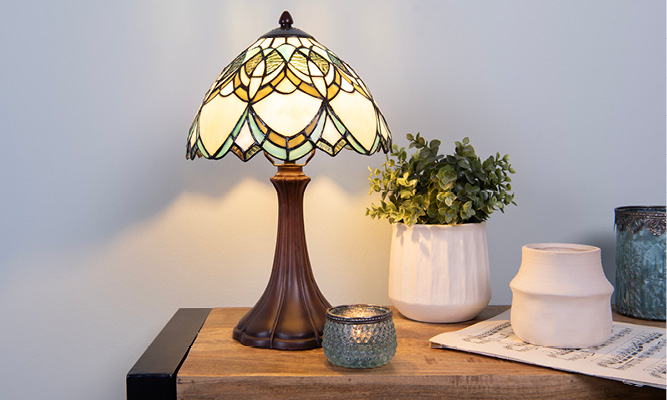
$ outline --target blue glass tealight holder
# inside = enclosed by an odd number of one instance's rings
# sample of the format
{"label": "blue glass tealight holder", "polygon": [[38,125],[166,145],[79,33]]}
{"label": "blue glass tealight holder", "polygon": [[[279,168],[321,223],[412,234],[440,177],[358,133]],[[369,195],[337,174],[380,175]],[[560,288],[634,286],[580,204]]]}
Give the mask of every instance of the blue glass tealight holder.
{"label": "blue glass tealight holder", "polygon": [[348,368],[372,368],[381,366],[389,363],[395,354],[397,345],[396,333],[393,321],[393,313],[391,309],[382,306],[358,304],[359,305],[347,305],[329,308],[326,313],[326,319],[324,328],[322,345],[324,353],[330,362],[335,365]]}

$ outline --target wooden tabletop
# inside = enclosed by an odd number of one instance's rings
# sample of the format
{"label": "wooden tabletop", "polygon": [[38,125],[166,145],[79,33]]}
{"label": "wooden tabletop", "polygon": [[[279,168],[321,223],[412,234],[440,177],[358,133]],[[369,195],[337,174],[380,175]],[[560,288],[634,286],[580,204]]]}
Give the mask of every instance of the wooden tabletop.
{"label": "wooden tabletop", "polygon": [[[284,351],[260,349],[245,346],[232,339],[232,329],[249,308],[216,308],[212,309],[177,374],[176,385],[178,399],[270,398],[309,399],[338,398],[364,398],[515,399],[519,398],[544,399],[595,399],[665,398],[665,391],[649,387],[635,387],[616,381],[559,371],[551,369],[452,350],[430,348],[429,339],[440,333],[457,330],[494,316],[505,310],[509,306],[488,306],[475,320],[452,324],[431,324],[412,321],[395,312],[394,317],[398,340],[397,353],[389,364],[378,368],[358,370],[338,367],[329,363],[321,348],[302,351]],[[666,323],[637,320],[616,315],[614,320],[664,327]]]}

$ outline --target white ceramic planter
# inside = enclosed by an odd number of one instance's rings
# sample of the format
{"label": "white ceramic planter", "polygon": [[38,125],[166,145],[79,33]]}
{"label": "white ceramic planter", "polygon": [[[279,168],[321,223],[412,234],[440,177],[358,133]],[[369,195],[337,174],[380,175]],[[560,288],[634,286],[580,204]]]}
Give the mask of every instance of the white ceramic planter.
{"label": "white ceramic planter", "polygon": [[544,243],[525,245],[522,249],[522,260],[519,271],[510,284],[513,294],[511,314],[511,323],[514,333],[525,342],[541,345],[563,348],[582,348],[594,346],[604,343],[611,335],[612,319],[610,300],[613,288],[604,275],[601,262],[601,253],[599,248],[591,246],[572,244]]}
{"label": "white ceramic planter", "polygon": [[415,225],[393,224],[389,277],[389,297],[399,312],[408,318],[420,321],[438,323],[457,322],[472,319],[489,303],[491,296],[490,276],[485,223],[455,225]]}

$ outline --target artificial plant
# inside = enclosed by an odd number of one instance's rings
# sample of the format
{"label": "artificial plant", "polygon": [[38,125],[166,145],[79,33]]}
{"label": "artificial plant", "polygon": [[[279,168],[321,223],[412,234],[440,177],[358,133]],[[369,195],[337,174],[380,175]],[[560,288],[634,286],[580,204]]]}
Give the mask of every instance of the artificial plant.
{"label": "artificial plant", "polygon": [[393,223],[416,224],[450,224],[478,223],[486,220],[496,210],[503,212],[506,205],[515,204],[509,175],[515,173],[509,162],[509,155],[502,156],[498,153],[482,162],[475,152],[467,137],[460,142],[456,141],[454,154],[444,155],[439,153],[440,140],[427,141],[418,132],[417,136],[408,133],[409,148],[416,148],[415,152],[409,156],[404,148],[395,145],[380,168],[370,169],[370,193],[377,192],[381,194],[380,205],[373,204],[365,211],[371,218],[386,219]]}

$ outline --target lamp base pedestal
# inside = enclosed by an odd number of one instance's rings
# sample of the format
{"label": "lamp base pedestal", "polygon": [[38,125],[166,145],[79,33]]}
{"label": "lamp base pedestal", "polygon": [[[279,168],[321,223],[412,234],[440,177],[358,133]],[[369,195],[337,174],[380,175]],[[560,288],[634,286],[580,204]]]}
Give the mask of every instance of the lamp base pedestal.
{"label": "lamp base pedestal", "polygon": [[255,305],[239,322],[233,331],[233,338],[245,345],[263,348],[287,350],[301,350],[321,347],[321,341],[326,314],[326,309],[331,306],[318,289],[313,275],[307,251],[303,214],[303,196],[310,179],[303,173],[301,165],[291,164],[278,165],[278,173],[270,179],[277,191],[279,208],[278,232],[273,266],[270,279],[264,293]]}

